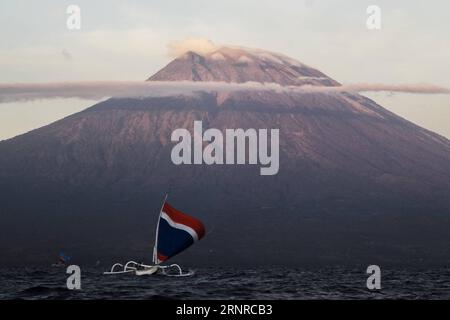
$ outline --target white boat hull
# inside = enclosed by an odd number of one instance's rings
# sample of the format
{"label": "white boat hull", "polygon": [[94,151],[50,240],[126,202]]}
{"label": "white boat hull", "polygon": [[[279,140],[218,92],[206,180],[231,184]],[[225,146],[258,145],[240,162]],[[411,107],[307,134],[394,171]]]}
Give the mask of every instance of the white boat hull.
{"label": "white boat hull", "polygon": [[142,270],[136,270],[135,273],[137,276],[150,275],[155,274],[158,270],[159,268],[157,266],[153,266]]}
{"label": "white boat hull", "polygon": [[[112,266],[110,271],[102,273],[105,275],[133,274],[138,276],[151,275],[157,274],[159,270],[161,270],[160,274],[168,276],[191,276],[195,273],[192,272],[184,273],[179,265],[173,264],[168,266],[156,265],[147,265],[139,263],[133,261],[129,261],[124,265],[117,263]],[[171,268],[176,269],[179,274],[172,274],[166,273],[166,270]]]}

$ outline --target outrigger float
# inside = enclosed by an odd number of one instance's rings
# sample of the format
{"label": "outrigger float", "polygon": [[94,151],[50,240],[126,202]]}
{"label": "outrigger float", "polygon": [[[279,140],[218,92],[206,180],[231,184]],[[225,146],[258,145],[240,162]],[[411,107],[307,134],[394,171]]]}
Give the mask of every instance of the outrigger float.
{"label": "outrigger float", "polygon": [[130,261],[124,264],[119,263],[115,263],[108,272],[102,273],[106,275],[133,274],[138,276],[159,274],[167,276],[190,276],[195,273],[191,271],[185,273],[178,264],[162,265],[165,261],[188,248],[196,242],[204,237],[205,233],[205,229],[203,224],[200,220],[185,214],[171,206],[167,201],[167,193],[160,211],[156,229],[155,242],[153,250],[153,257],[151,265]]}

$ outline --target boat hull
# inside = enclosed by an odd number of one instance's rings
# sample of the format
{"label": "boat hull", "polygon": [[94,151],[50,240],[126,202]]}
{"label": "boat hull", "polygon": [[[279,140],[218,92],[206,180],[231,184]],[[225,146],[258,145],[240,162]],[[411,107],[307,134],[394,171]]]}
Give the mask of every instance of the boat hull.
{"label": "boat hull", "polygon": [[136,275],[141,276],[146,275],[150,275],[154,274],[158,271],[158,267],[154,266],[141,270],[136,270],[135,273]]}

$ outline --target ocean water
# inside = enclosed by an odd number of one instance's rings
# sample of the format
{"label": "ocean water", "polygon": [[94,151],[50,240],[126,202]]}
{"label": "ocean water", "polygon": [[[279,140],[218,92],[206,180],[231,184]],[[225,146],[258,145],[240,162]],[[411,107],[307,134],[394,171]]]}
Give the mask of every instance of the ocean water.
{"label": "ocean water", "polygon": [[247,269],[219,268],[198,268],[192,277],[167,277],[162,275],[137,277],[131,274],[102,276],[103,268],[81,269],[81,290],[72,291],[67,289],[66,284],[67,275],[65,268],[37,268],[23,267],[21,268],[0,268],[0,299],[450,299],[450,269],[409,270],[401,269],[382,270],[381,290],[373,292],[366,288],[367,275],[364,269],[352,269],[340,267],[315,269],[267,268]]}

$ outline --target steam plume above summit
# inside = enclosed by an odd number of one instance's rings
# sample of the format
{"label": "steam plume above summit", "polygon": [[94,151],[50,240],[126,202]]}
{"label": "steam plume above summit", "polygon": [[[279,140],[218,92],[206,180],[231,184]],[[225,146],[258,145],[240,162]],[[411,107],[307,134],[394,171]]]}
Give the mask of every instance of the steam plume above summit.
{"label": "steam plume above summit", "polygon": [[189,38],[179,41],[174,41],[170,42],[167,46],[168,50],[168,54],[171,58],[175,58],[180,56],[187,52],[191,51],[200,54],[206,54],[212,52],[218,48],[212,41],[204,38]]}

